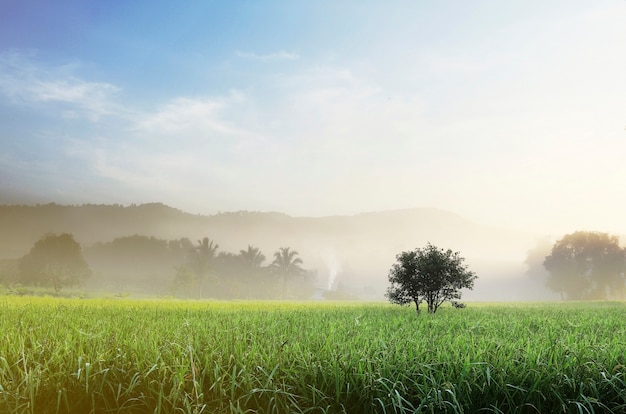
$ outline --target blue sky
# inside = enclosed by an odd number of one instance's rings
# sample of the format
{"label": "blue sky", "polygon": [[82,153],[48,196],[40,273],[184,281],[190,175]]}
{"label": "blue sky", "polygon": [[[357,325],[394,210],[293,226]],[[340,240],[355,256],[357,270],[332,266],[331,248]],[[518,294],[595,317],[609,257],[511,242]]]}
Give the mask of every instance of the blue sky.
{"label": "blue sky", "polygon": [[626,28],[626,1],[445,1],[185,2],[7,1],[0,8],[0,202],[115,203],[125,204],[158,201],[190,212],[207,214],[235,210],[280,211],[295,215],[317,216],[413,207],[435,207],[450,210],[485,224],[554,233],[586,229],[626,234],[624,178],[626,174]]}

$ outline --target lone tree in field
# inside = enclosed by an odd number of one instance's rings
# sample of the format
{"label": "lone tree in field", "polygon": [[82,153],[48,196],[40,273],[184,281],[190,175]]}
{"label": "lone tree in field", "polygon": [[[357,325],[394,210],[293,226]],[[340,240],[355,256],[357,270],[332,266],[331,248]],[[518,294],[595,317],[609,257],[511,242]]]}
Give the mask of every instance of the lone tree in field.
{"label": "lone tree in field", "polygon": [[37,241],[29,253],[21,258],[19,262],[19,271],[21,283],[47,286],[52,286],[57,293],[65,286],[76,286],[92,274],[89,267],[83,257],[80,245],[76,242],[71,234],[65,233],[59,235],[49,234]]}
{"label": "lone tree in field", "polygon": [[397,261],[390,270],[388,278],[391,285],[387,290],[386,296],[390,302],[402,305],[414,302],[418,315],[420,311],[419,306],[422,301],[426,301],[429,313],[435,313],[442,303],[449,301],[457,305],[456,300],[461,298],[460,290],[464,288],[472,289],[477,276],[463,265],[464,258],[460,257],[458,252],[441,249],[428,243],[425,248],[418,248],[412,251],[405,251],[396,256]]}
{"label": "lone tree in field", "polygon": [[623,298],[626,285],[625,273],[626,269],[626,250],[620,247],[618,237],[599,232],[578,231],[574,233],[566,235],[554,244],[551,254],[545,258],[544,267],[549,273],[547,284],[552,290],[561,294],[562,298],[569,300],[600,299],[605,299],[609,297]]}

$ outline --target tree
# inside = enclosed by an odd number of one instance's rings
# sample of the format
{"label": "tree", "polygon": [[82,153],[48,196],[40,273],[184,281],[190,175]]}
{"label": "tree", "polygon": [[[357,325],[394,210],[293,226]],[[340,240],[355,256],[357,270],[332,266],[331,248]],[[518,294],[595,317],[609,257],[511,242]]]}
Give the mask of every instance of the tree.
{"label": "tree", "polygon": [[405,251],[396,256],[397,261],[390,270],[388,278],[391,285],[387,290],[386,296],[390,302],[402,305],[414,302],[418,315],[420,311],[419,306],[422,301],[426,301],[429,313],[435,313],[440,306],[446,301],[450,301],[455,304],[455,300],[461,298],[460,290],[464,288],[472,289],[477,276],[463,264],[464,260],[456,251],[440,249],[428,243],[425,248],[418,248],[412,251]]}
{"label": "tree", "polygon": [[249,244],[247,250],[240,250],[239,255],[244,265],[252,269],[259,269],[266,258],[260,251],[259,248],[254,247]]}
{"label": "tree", "polygon": [[182,293],[186,296],[191,292],[195,292],[196,283],[196,279],[194,274],[190,267],[186,265],[181,265],[176,267],[175,268],[176,272],[172,286],[172,290],[177,294]]}
{"label": "tree", "polygon": [[171,240],[171,241],[140,235],[133,235],[116,238],[108,242],[99,242],[84,250],[84,256],[94,273],[98,275],[98,283],[109,286],[113,285],[118,290],[134,287],[139,287],[143,290],[156,294],[164,293],[163,288],[171,282],[172,270],[185,262],[194,246],[190,239]]}
{"label": "tree", "polygon": [[538,240],[535,247],[527,251],[527,256],[525,261],[523,262],[528,268],[525,274],[530,279],[538,282],[542,284],[545,284],[547,280],[548,274],[544,266],[545,259],[550,253],[554,243],[547,236]]}
{"label": "tree", "polygon": [[221,246],[206,237],[201,240],[198,240],[198,245],[193,248],[190,252],[188,260],[188,265],[193,273],[200,288],[200,297],[202,297],[204,289],[204,285],[206,280],[212,272],[215,265],[215,259],[217,255],[217,249]]}
{"label": "tree", "polygon": [[625,288],[625,267],[626,250],[620,247],[618,237],[599,232],[578,231],[565,236],[554,244],[550,255],[545,258],[544,267],[549,273],[547,285],[552,290],[561,294],[562,298],[569,300],[604,299],[610,296],[623,297]]}
{"label": "tree", "polygon": [[269,285],[263,276],[267,276],[268,274],[267,268],[263,267],[262,265],[266,258],[258,248],[248,245],[247,250],[240,250],[238,257],[239,263],[239,278],[244,286],[243,292],[247,298],[256,297],[264,297],[269,290],[267,285]]}
{"label": "tree", "polygon": [[287,284],[287,280],[292,277],[304,274],[304,269],[300,266],[303,262],[301,258],[297,257],[299,253],[298,252],[287,247],[281,247],[274,255],[274,260],[270,266],[273,271],[283,280],[282,297],[285,298]]}
{"label": "tree", "polygon": [[29,253],[20,259],[19,270],[22,283],[50,286],[58,293],[64,286],[76,286],[92,274],[89,267],[83,257],[80,245],[76,242],[71,234],[64,233],[59,235],[49,234],[37,241]]}

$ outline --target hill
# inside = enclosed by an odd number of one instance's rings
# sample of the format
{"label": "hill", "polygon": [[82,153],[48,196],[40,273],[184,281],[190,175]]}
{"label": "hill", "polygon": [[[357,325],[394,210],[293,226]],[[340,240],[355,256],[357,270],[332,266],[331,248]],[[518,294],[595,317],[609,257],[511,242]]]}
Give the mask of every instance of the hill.
{"label": "hill", "polygon": [[56,204],[36,205],[0,205],[0,259],[17,258],[27,253],[34,243],[46,233],[70,232],[85,248],[120,237],[142,235],[165,239],[188,238],[194,242],[204,237],[209,237],[220,245],[220,251],[238,252],[250,245],[258,247],[271,261],[272,254],[280,247],[290,247],[299,251],[306,267],[318,269],[319,286],[331,287],[339,282],[372,292],[372,296],[381,297],[386,285],[386,275],[398,252],[421,246],[428,242],[442,247],[460,251],[470,266],[481,278],[476,291],[488,281],[502,283],[512,277],[519,277],[524,271],[522,263],[528,250],[535,245],[536,235],[504,230],[481,225],[450,212],[429,208],[421,208],[365,213],[347,216],[309,217],[293,217],[282,213],[239,211],[206,216],[192,214],[158,203],[138,205],[95,205],[65,206]]}

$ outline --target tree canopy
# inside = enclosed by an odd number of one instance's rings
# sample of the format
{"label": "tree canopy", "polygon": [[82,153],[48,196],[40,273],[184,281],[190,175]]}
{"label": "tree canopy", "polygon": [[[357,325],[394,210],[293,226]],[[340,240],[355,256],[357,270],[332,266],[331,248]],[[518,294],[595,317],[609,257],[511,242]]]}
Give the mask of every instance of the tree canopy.
{"label": "tree canopy", "polygon": [[68,232],[59,235],[49,234],[37,241],[29,253],[21,258],[19,265],[20,278],[22,282],[40,285],[50,285],[58,292],[64,287],[78,285],[92,273],[83,257],[81,247]]}
{"label": "tree canopy", "polygon": [[285,298],[287,286],[287,280],[292,277],[305,274],[301,264],[303,263],[302,259],[298,257],[299,253],[298,252],[287,247],[281,247],[278,251],[274,253],[274,260],[270,266],[274,273],[281,278],[283,282],[282,297]]}
{"label": "tree canopy", "polygon": [[570,300],[605,299],[610,297],[623,298],[625,290],[626,250],[620,247],[618,237],[599,232],[578,231],[565,236],[554,244],[550,255],[545,258],[544,267],[549,273],[547,286],[554,291],[560,293],[563,298]]}
{"label": "tree canopy", "polygon": [[311,294],[315,273],[301,268],[303,262],[296,251],[288,247],[281,248],[275,253],[273,263],[263,266],[266,257],[257,246],[248,245],[246,249],[241,249],[237,254],[223,251],[218,253],[218,245],[207,237],[189,249],[185,263],[176,267],[176,273],[172,286],[172,291],[177,294],[182,294],[188,297],[203,297],[261,299],[293,297],[304,297]]}
{"label": "tree canopy", "polygon": [[451,250],[443,250],[429,243],[426,247],[400,253],[396,257],[397,261],[390,270],[388,278],[391,285],[387,290],[386,296],[390,302],[403,305],[413,302],[419,314],[419,303],[426,301],[429,313],[435,313],[440,306],[446,301],[454,301],[461,298],[461,288],[472,289],[476,275],[463,264],[464,260],[458,253]]}
{"label": "tree canopy", "polygon": [[201,298],[202,297],[206,281],[211,277],[217,279],[214,274],[217,256],[217,252],[219,245],[205,236],[203,239],[198,241],[196,246],[189,247],[186,262],[184,265],[177,267],[175,280],[175,284],[180,287],[190,290],[198,290]]}

